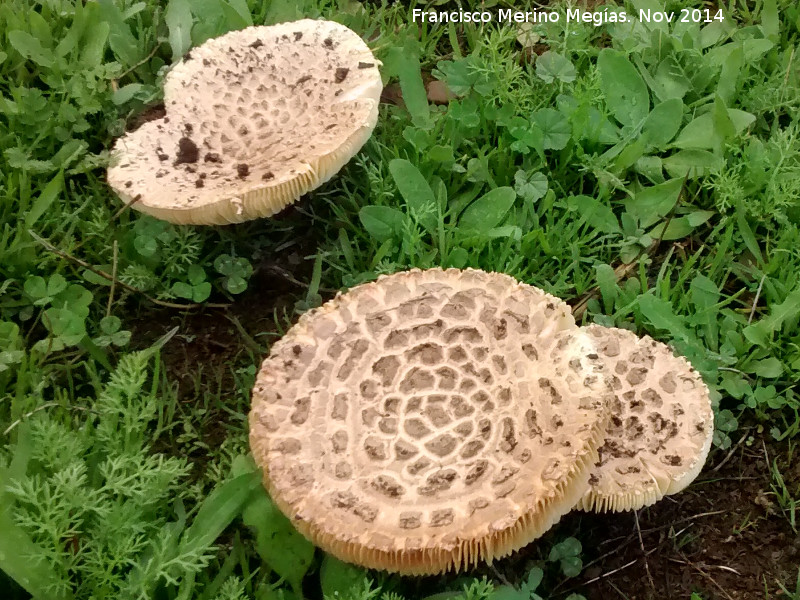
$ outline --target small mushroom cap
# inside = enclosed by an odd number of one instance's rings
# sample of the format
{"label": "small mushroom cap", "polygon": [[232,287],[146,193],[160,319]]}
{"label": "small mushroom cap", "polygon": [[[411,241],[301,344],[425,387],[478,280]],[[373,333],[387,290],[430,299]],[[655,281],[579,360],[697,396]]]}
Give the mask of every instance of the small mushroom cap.
{"label": "small mushroom cap", "polygon": [[572,509],[586,488],[589,468],[597,459],[596,449],[605,429],[610,395],[589,336],[576,327],[567,304],[506,275],[473,270],[433,269],[401,272],[355,288],[305,315],[272,349],[256,380],[250,417],[250,444],[272,498],[299,530],[321,548],[346,561],[407,574],[422,574],[464,569],[507,554],[534,540]]}
{"label": "small mushroom cap", "polygon": [[227,224],[272,215],[331,178],[365,144],[377,122],[379,100],[382,87],[378,62],[362,39],[347,27],[331,21],[305,20],[270,26],[251,27],[209,40],[193,50],[167,74],[164,82],[166,117],[149,122],[118,139],[114,147],[115,164],[108,169],[108,181],[121,198],[138,210],[174,223]]}
{"label": "small mushroom cap", "polygon": [[702,469],[710,449],[713,433],[713,413],[708,389],[699,375],[685,358],[675,356],[669,347],[646,336],[640,338],[628,330],[591,325],[585,329],[595,341],[600,359],[606,364],[615,396],[611,406],[611,415],[604,444],[599,448],[599,461],[592,470],[588,490],[576,507],[595,512],[635,510],[652,504],[664,497],[682,491],[695,479]]}

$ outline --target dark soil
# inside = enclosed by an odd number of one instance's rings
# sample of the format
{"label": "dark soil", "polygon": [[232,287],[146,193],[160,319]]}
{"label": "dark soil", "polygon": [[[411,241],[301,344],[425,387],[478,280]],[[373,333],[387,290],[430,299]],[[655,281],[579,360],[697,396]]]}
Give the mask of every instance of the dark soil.
{"label": "dark soil", "polygon": [[146,123],[155,120],[164,118],[166,115],[165,107],[163,103],[159,103],[148,107],[129,121],[126,128],[128,132],[133,132]]}
{"label": "dark soil", "polygon": [[[715,452],[697,481],[686,490],[638,513],[639,530],[636,525],[636,515],[629,513],[598,515],[577,514],[567,517],[557,529],[561,536],[573,535],[583,542],[585,570],[576,586],[589,600],[614,598],[645,599],[689,599],[695,591],[705,600],[756,599],[779,596],[779,582],[792,590],[800,563],[800,535],[793,531],[771,492],[771,462],[785,460],[788,453],[787,445],[774,443],[766,436],[756,435],[750,447],[743,445],[722,465],[728,452]],[[783,474],[790,486],[796,486],[800,478],[800,462],[793,465],[784,465]]]}

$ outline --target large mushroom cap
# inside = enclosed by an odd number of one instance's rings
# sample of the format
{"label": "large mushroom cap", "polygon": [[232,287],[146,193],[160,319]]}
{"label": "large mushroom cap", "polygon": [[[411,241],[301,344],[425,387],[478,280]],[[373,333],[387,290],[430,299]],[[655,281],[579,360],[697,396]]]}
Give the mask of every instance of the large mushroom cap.
{"label": "large mushroom cap", "polygon": [[589,479],[589,489],[576,507],[596,512],[633,510],[650,505],[667,495],[674,494],[686,488],[700,473],[707,457],[713,435],[713,413],[708,390],[700,376],[683,357],[675,357],[669,347],[646,336],[640,338],[630,331],[592,325],[586,328],[595,341],[601,359],[607,366],[615,396],[604,444],[599,448],[599,459]]}
{"label": "large mushroom cap", "polygon": [[338,558],[370,567],[415,574],[456,570],[507,554],[538,537],[574,506],[586,488],[588,474],[606,426],[608,389],[590,337],[575,326],[567,304],[505,275],[473,270],[405,271],[353,289],[305,315],[273,348],[258,374],[250,417],[250,442],[255,459],[264,470],[265,484],[276,503],[306,537]]}
{"label": "large mushroom cap", "polygon": [[117,141],[113,151],[117,163],[108,170],[108,182],[123,199],[137,209],[173,223],[224,224],[272,215],[331,178],[366,142],[376,123],[382,86],[377,62],[361,37],[343,25],[328,21],[303,20],[266,27],[251,27],[210,40],[192,50],[164,79],[166,117],[146,123]]}

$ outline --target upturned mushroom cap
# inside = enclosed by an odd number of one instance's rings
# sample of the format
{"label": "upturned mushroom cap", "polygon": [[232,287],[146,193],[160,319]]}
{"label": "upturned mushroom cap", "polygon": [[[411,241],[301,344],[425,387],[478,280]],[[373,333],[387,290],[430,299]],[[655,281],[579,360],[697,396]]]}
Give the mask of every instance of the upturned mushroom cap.
{"label": "upturned mushroom cap", "polygon": [[345,26],[329,21],[304,20],[272,26],[251,27],[212,39],[195,48],[166,75],[164,86],[165,117],[147,123],[116,141],[113,154],[117,163],[108,169],[108,182],[123,199],[137,209],[173,223],[224,224],[272,215],[331,178],[367,141],[376,123],[382,86],[377,61],[361,38]]}
{"label": "upturned mushroom cap", "polygon": [[586,488],[589,467],[597,460],[596,448],[606,427],[608,388],[589,336],[576,327],[567,304],[509,276],[473,270],[404,271],[352,289],[306,315],[275,345],[257,377],[250,416],[250,444],[272,498],[303,535],[342,560],[413,575],[458,570],[508,554],[541,535],[574,506]]}
{"label": "upturned mushroom cap", "polygon": [[592,470],[588,490],[576,507],[595,512],[634,510],[654,503],[664,497],[682,491],[695,479],[702,469],[709,451],[713,435],[713,413],[708,389],[699,375],[684,358],[675,356],[669,347],[647,336],[639,337],[628,330],[591,325],[585,329],[595,341],[600,358],[607,366],[615,396],[604,444],[599,449],[599,460]]}

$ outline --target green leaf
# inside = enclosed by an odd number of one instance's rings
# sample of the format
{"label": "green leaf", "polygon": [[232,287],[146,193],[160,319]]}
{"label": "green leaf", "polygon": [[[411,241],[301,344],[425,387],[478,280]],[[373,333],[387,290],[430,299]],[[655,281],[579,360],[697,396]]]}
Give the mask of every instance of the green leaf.
{"label": "green leaf", "polygon": [[466,249],[459,247],[451,249],[445,266],[461,269],[467,266],[469,259],[469,254]]}
{"label": "green leaf", "polygon": [[788,295],[784,301],[777,305],[771,307],[770,314],[759,321],[746,327],[742,333],[751,343],[763,346],[767,346],[771,335],[778,331],[787,320],[796,319],[800,316],[800,286]]}
{"label": "green leaf", "polygon": [[113,93],[112,98],[113,103],[118,106],[124,104],[132,99],[138,93],[146,87],[142,84],[138,83],[131,83],[121,87]]}
{"label": "green leaf", "polygon": [[683,180],[676,178],[661,184],[645,188],[634,194],[632,198],[626,201],[626,211],[639,220],[640,225],[645,228],[650,226],[670,212],[677,202],[679,198],[683,184]]}
{"label": "green leaf", "polygon": [[659,64],[654,77],[654,91],[660,100],[664,101],[675,98],[683,98],[693,87],[691,82],[686,76],[683,68],[674,56],[670,55]]}
{"label": "green leaf", "polygon": [[202,266],[195,264],[193,264],[188,267],[187,274],[187,278],[190,283],[195,286],[200,284],[206,280],[206,275],[204,270]]}
{"label": "green leaf", "polygon": [[361,208],[359,212],[359,219],[366,230],[377,242],[382,243],[393,237],[401,234],[405,216],[402,212],[394,208],[383,206],[368,205]]}
{"label": "green leaf", "polygon": [[539,129],[542,133],[543,139],[543,149],[549,149],[560,150],[566,147],[572,134],[572,130],[568,120],[557,110],[550,108],[545,108],[534,112],[532,115],[532,121]]}
{"label": "green leaf", "polygon": [[570,577],[574,577],[579,576],[583,568],[582,559],[577,556],[563,557],[560,562],[561,569],[565,576]]}
{"label": "green leaf", "polygon": [[112,315],[109,315],[100,320],[100,327],[101,331],[107,335],[111,335],[119,331],[121,326],[121,322],[120,318]]}
{"label": "green leaf", "polygon": [[109,23],[110,27],[108,42],[112,51],[119,59],[123,65],[132,66],[144,58],[143,52],[147,52],[132,33],[130,28],[125,22],[125,18],[119,6],[115,4],[113,0],[97,0],[103,20]]}
{"label": "green leaf", "polygon": [[45,187],[34,202],[25,217],[25,227],[32,228],[42,215],[48,210],[58,197],[62,190],[63,184],[63,178],[62,173],[58,173]]}
{"label": "green leaf", "polygon": [[536,75],[547,83],[551,83],[556,80],[568,83],[575,81],[576,77],[576,71],[574,66],[570,60],[564,56],[556,52],[548,50],[539,56],[536,61]]}
{"label": "green leaf", "polygon": [[643,315],[654,327],[668,331],[671,335],[673,339],[689,342],[695,341],[695,337],[687,328],[682,318],[679,317],[674,314],[671,304],[650,294],[645,294],[638,297],[638,305]]}
{"label": "green leaf", "polygon": [[353,588],[359,586],[364,582],[367,572],[364,568],[344,562],[326,553],[323,559],[319,576],[322,592],[324,598],[346,598],[354,591]]}
{"label": "green leaf", "polygon": [[778,378],[783,372],[783,366],[779,359],[772,357],[756,361],[754,361],[750,366],[749,372],[753,372],[760,377],[771,378]]}
{"label": "green leaf", "polygon": [[303,577],[312,563],[314,552],[314,546],[293,528],[291,523],[274,504],[262,488],[253,492],[242,514],[243,523],[255,530],[256,538],[256,550],[264,562],[281,577],[289,581],[296,593],[300,593]]}
{"label": "green leaf", "polygon": [[12,30],[7,33],[8,39],[12,47],[25,58],[31,60],[41,66],[46,67],[52,67],[54,62],[54,55],[51,49],[43,47],[39,39],[24,31],[18,30]]}
{"label": "green leaf", "polygon": [[605,47],[600,53],[597,62],[601,89],[606,99],[606,103],[618,122],[624,125],[636,126],[646,118],[650,111],[650,101],[649,94],[646,84],[632,63],[620,52]]}
{"label": "green leaf", "polygon": [[761,12],[761,28],[766,38],[774,42],[779,42],[780,34],[780,22],[776,0],[764,0]]}
{"label": "green leaf", "polygon": [[523,170],[518,170],[515,174],[515,185],[514,187],[516,194],[526,202],[533,203],[544,197],[548,189],[548,181],[547,176],[540,172],[536,172],[529,175]]}
{"label": "green leaf", "polygon": [[102,64],[104,54],[110,31],[110,25],[106,22],[95,22],[81,40],[82,51],[80,61],[84,68],[91,69],[98,67]]}
{"label": "green leaf", "polygon": [[619,294],[619,288],[617,284],[617,278],[614,270],[609,264],[600,264],[595,266],[596,278],[598,287],[603,300],[606,312],[609,313],[613,310],[614,304]]}
{"label": "green leaf", "polygon": [[187,52],[191,45],[191,32],[193,21],[189,0],[169,0],[164,17],[169,33],[168,38],[172,51],[172,61],[174,62],[178,60]]}
{"label": "green leaf", "polygon": [[707,175],[711,172],[720,170],[724,165],[724,159],[720,156],[716,155],[706,150],[688,149],[683,150],[663,159],[663,165],[669,175],[676,178],[684,178],[688,175],[688,179],[696,179]]}
{"label": "green leaf", "polygon": [[383,70],[386,75],[398,77],[404,103],[412,118],[412,122],[415,126],[425,129],[432,127],[426,89],[422,78],[419,57],[409,46],[393,46],[388,51],[384,59],[384,66]]}
{"label": "green leaf", "polygon": [[43,320],[46,327],[55,338],[59,338],[65,345],[70,346],[78,344],[86,335],[85,320],[75,313],[66,308],[54,308],[47,309],[44,313]]}
{"label": "green leaf", "polygon": [[239,294],[245,291],[247,287],[247,281],[243,277],[236,275],[225,277],[223,286],[232,294]]}
{"label": "green leaf", "polygon": [[527,596],[515,588],[509,585],[502,585],[494,588],[494,590],[491,596],[491,600],[530,600],[530,596]]}
{"label": "green leaf", "polygon": [[585,195],[571,196],[565,200],[569,209],[577,211],[586,222],[592,227],[604,233],[620,233],[620,227],[617,218],[610,207],[596,199]]}
{"label": "green leaf", "polygon": [[674,137],[677,133],[682,123],[684,106],[682,100],[678,98],[674,98],[660,103],[653,110],[647,117],[643,126],[642,133],[646,137],[648,142],[660,149],[666,146]]}
{"label": "green leaf", "polygon": [[465,209],[461,215],[458,223],[460,228],[466,231],[473,231],[485,234],[501,223],[516,199],[516,193],[512,187],[501,187],[490,191],[476,200]]}
{"label": "green leaf", "polygon": [[667,222],[664,222],[657,225],[648,233],[654,239],[660,238],[665,241],[669,241],[682,239],[690,235],[695,228],[709,220],[712,216],[716,214],[714,211],[695,211],[686,216],[680,217],[674,217]]}
{"label": "green leaf", "polygon": [[553,546],[549,554],[548,560],[554,562],[567,557],[572,557],[579,556],[582,550],[582,547],[580,541],[573,537],[569,537],[561,542]]}
{"label": "green leaf", "polygon": [[177,297],[186,299],[191,300],[193,297],[193,287],[187,283],[181,282],[175,282],[172,287],[172,291]]}
{"label": "green leaf", "polygon": [[417,167],[405,159],[395,159],[389,162],[389,168],[399,191],[410,211],[428,231],[435,231],[437,222],[436,204],[433,191]]}
{"label": "green leaf", "polygon": [[731,411],[727,409],[725,409],[718,412],[715,419],[715,429],[726,432],[735,431],[738,427],[738,421]]}
{"label": "green leaf", "polygon": [[257,473],[248,473],[234,478],[217,485],[203,501],[190,527],[185,531],[180,544],[182,553],[202,550],[212,545],[221,534],[240,513],[256,491],[263,490],[260,479]]}
{"label": "green leaf", "polygon": [[[713,149],[715,145],[715,139],[724,138],[726,132],[717,128],[721,125],[719,116],[715,121],[713,111],[699,116],[686,125],[672,145],[678,148],[708,150]],[[739,135],[755,121],[755,115],[747,112],[735,109],[726,109],[728,117],[732,126],[731,132],[735,135]]]}

